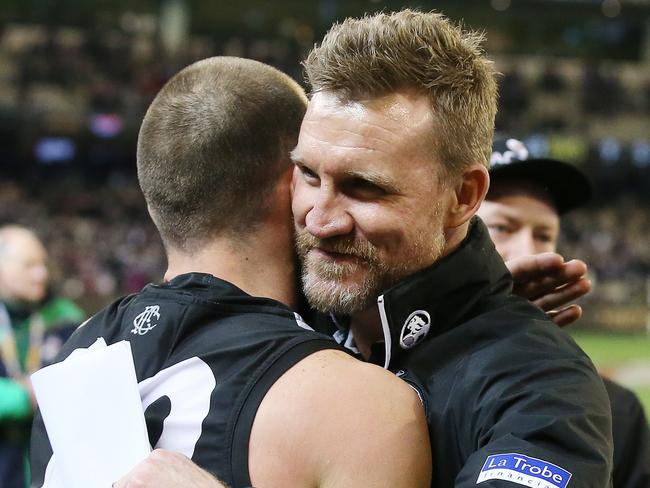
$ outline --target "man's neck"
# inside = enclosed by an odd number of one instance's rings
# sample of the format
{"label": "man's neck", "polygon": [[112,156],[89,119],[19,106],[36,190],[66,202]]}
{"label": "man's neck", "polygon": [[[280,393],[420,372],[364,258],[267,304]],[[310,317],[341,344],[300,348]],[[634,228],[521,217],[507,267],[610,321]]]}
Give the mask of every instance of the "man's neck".
{"label": "man's neck", "polygon": [[365,310],[352,315],[350,319],[350,328],[353,333],[356,347],[364,359],[368,360],[371,354],[371,348],[373,344],[379,341],[383,338],[382,326],[378,308],[378,306],[374,305]]}
{"label": "man's neck", "polygon": [[168,257],[169,265],[164,279],[168,281],[181,274],[193,272],[208,273],[233,284],[252,296],[272,298],[293,308],[296,304],[295,261],[291,242],[287,241],[284,245],[275,235],[273,239],[260,238],[258,231],[255,237],[249,237],[245,240],[239,240],[228,237],[220,237],[216,238],[196,252],[186,253],[170,250]]}

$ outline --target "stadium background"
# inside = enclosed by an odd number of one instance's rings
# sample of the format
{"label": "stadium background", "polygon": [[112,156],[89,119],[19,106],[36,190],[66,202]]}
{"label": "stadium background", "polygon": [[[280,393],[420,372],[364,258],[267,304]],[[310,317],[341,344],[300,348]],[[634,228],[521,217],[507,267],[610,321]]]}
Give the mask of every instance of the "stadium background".
{"label": "stadium background", "polygon": [[169,76],[197,59],[215,55],[245,56],[269,63],[301,80],[300,60],[333,22],[349,15],[407,6],[437,10],[487,33],[486,49],[502,73],[497,131],[525,138],[534,153],[565,159],[583,168],[595,183],[596,197],[588,208],[569,215],[564,221],[561,251],[568,257],[580,257],[589,263],[596,290],[583,301],[585,316],[571,331],[604,372],[638,391],[650,413],[650,0],[473,0],[404,2],[373,0],[241,0],[237,2],[174,0],[51,1],[41,0],[3,0],[0,9],[0,223],[19,222],[35,228],[47,244],[56,290],[74,299],[91,314],[117,295],[137,291],[147,282],[160,280],[165,264],[161,244],[148,216],[135,179],[135,141],[144,110]]}

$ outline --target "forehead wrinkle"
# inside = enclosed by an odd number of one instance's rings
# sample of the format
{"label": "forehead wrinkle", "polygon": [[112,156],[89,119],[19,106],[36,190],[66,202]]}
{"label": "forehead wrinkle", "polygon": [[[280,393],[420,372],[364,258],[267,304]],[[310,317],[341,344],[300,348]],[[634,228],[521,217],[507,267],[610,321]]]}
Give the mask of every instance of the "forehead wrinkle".
{"label": "forehead wrinkle", "polygon": [[[401,143],[402,139],[394,131],[381,127],[377,125],[359,121],[358,128],[354,129],[350,129],[345,127],[336,127],[328,126],[327,121],[324,123],[320,121],[310,120],[303,124],[303,134],[314,140],[332,147],[366,149],[372,151],[387,151],[396,145]],[[310,130],[309,125],[316,127],[317,130]],[[372,133],[377,131],[382,131],[382,134]]]}
{"label": "forehead wrinkle", "polygon": [[[359,144],[352,141],[346,144],[346,140],[334,142],[334,141],[325,135],[321,135],[311,133],[307,136],[319,144],[323,144],[332,149],[355,150],[361,150],[379,153],[384,153],[388,147],[392,147],[393,145],[385,141],[378,139],[382,146],[386,146],[386,148],[380,147],[373,147],[363,144]],[[368,142],[368,138],[362,137],[351,131],[338,130],[337,132],[345,132],[352,135],[357,136],[358,139]],[[303,160],[301,156],[292,152],[292,153]]]}
{"label": "forehead wrinkle", "polygon": [[[342,100],[331,93],[320,93],[317,99],[312,99],[302,127],[315,124],[320,131],[337,130],[357,136],[374,140],[392,146],[400,143],[404,146],[408,133],[419,133],[423,136],[433,130],[433,113],[426,99],[407,92],[396,93],[366,100]],[[341,123],[344,125],[355,124],[355,130],[327,127],[328,123],[334,124]]]}

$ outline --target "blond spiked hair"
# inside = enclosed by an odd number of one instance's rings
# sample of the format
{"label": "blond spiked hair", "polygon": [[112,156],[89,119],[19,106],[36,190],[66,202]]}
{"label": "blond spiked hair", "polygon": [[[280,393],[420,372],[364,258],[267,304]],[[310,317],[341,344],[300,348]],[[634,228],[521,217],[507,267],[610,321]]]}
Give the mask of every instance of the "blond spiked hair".
{"label": "blond spiked hair", "polygon": [[359,100],[381,96],[402,89],[413,89],[426,95],[430,101],[435,118],[431,139],[435,156],[451,174],[457,173],[470,164],[478,162],[488,167],[490,158],[497,104],[496,72],[492,62],[486,58],[481,47],[484,38],[482,34],[466,30],[452,23],[440,13],[430,12],[426,13],[406,9],[395,13],[380,13],[359,18],[349,18],[329,30],[321,44],[314,47],[304,63],[308,82],[313,91],[334,91],[349,100]]}

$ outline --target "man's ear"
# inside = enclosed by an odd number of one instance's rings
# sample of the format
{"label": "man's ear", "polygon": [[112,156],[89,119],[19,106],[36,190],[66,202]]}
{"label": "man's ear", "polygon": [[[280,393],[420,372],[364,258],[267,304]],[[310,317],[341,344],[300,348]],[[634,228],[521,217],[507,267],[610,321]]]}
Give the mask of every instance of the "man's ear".
{"label": "man's ear", "polygon": [[467,222],[477,211],[486,196],[489,186],[490,178],[487,168],[481,164],[475,163],[464,170],[457,180],[453,189],[452,200],[451,205],[447,213],[446,222],[446,228],[455,228],[460,226]]}
{"label": "man's ear", "polygon": [[291,189],[290,193],[292,198],[294,193],[297,181],[297,179],[300,177],[300,173],[298,168],[296,165],[292,164],[291,173],[291,184],[290,189]]}

